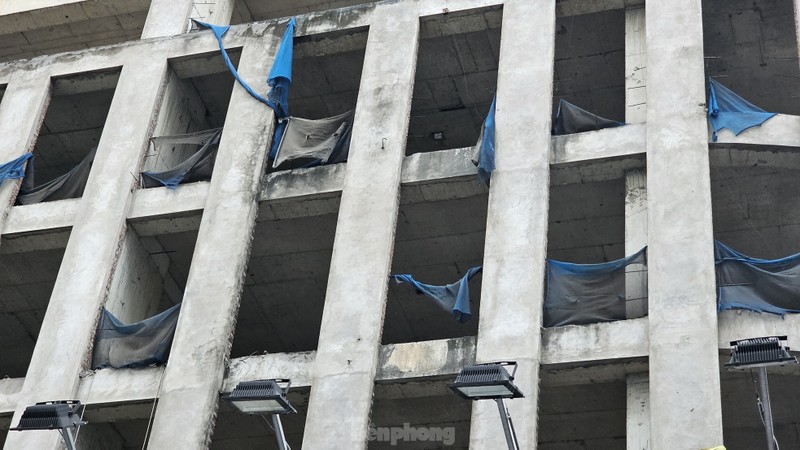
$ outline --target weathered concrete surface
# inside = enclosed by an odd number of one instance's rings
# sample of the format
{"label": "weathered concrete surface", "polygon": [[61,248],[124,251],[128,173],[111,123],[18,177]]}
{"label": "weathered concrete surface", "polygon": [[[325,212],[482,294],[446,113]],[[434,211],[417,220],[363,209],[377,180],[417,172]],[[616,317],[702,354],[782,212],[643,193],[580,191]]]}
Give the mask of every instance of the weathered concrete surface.
{"label": "weathered concrete surface", "polygon": [[[0,132],[4,137],[0,142],[0,161],[7,162],[31,151],[38,135],[50,97],[51,86],[48,71],[44,69],[29,71],[18,71],[13,74],[3,96],[3,100],[0,104]],[[7,217],[16,197],[21,181],[17,180],[7,180],[0,184],[0,230],[4,230]]]}
{"label": "weathered concrete surface", "polygon": [[[647,186],[646,173],[644,169],[627,171],[625,179],[625,255],[631,255],[647,246],[647,223],[648,219],[647,208]],[[647,315],[647,267],[643,264],[631,264],[626,269],[626,318],[643,317]]]}
{"label": "weathered concrete surface", "polygon": [[[401,171],[412,97],[419,28],[417,12],[401,4],[385,4],[374,9],[364,63],[334,245],[328,284],[303,442],[303,448],[335,448],[364,449],[367,443],[369,416],[380,343],[399,202]],[[348,411],[345,423],[340,411]]]}
{"label": "weathered concrete surface", "polygon": [[81,377],[77,397],[85,404],[103,404],[137,402],[156,398],[164,372],[164,366],[130,369],[115,369],[109,368],[87,373]]}
{"label": "weathered concrete surface", "polygon": [[45,202],[28,205],[11,207],[2,232],[4,234],[24,233],[36,231],[49,230],[70,227],[74,223],[74,219],[77,214],[80,207],[81,200],[79,199],[68,199],[52,202]]}
{"label": "weathered concrete surface", "polygon": [[637,155],[645,152],[646,129],[645,124],[629,124],[624,126],[610,128],[594,131],[553,137],[551,164],[565,164],[598,159]]}
{"label": "weathered concrete surface", "polygon": [[[547,236],[549,197],[549,170],[552,138],[550,134],[555,32],[555,2],[531,2],[524,0],[509,0],[504,7],[499,69],[496,114],[496,171],[492,174],[486,234],[476,361],[516,360],[519,365],[515,381],[526,397],[507,403],[514,419],[521,448],[536,449],[537,437],[537,421],[542,312],[544,297],[544,264],[547,252]],[[470,446],[474,448],[503,448],[505,440],[502,430],[497,424],[497,407],[491,402],[476,402],[473,406]]]}
{"label": "weathered concrete surface", "polygon": [[210,184],[206,182],[196,182],[183,185],[179,189],[171,190],[165,187],[135,190],[128,218],[132,220],[150,218],[169,215],[189,213],[202,210],[206,203]]}
{"label": "weathered concrete surface", "polygon": [[650,450],[650,417],[649,394],[649,379],[646,373],[628,375],[626,379],[627,389],[626,445],[627,450]]}
{"label": "weathered concrete surface", "polygon": [[189,29],[190,25],[189,19],[190,17],[194,0],[152,0],[148,12],[141,38],[144,39],[177,35],[183,33]]}
{"label": "weathered concrete surface", "polygon": [[[217,406],[219,388],[222,384],[226,360],[229,353],[256,216],[262,175],[265,168],[267,146],[271,140],[274,114],[237,85],[233,92],[214,170],[215,174],[211,181],[185,290],[183,304],[162,389],[149,443],[152,448],[167,448],[171,446],[186,448],[202,448],[208,444]],[[270,67],[280,37],[273,34],[246,42],[239,68],[241,75],[249,80],[263,77],[263,67]],[[183,430],[178,437],[174,432],[175,428]]]}
{"label": "weathered concrete surface", "polygon": [[800,316],[790,314],[783,317],[770,314],[760,314],[748,311],[724,311],[719,314],[719,349],[729,350],[731,341],[755,337],[766,336],[787,335],[789,347],[796,351],[800,350]]}
{"label": "weathered concrete surface", "polygon": [[17,404],[17,398],[22,390],[24,382],[24,378],[8,378],[0,380],[0,413],[13,413]]}
{"label": "weathered concrete surface", "polygon": [[[139,166],[152,125],[151,118],[161,91],[166,71],[166,45],[155,45],[140,55],[137,64],[124,65],[120,78],[77,217],[61,266],[26,377],[26,381],[15,415],[17,421],[26,405],[39,401],[74,397],[79,383],[78,376],[92,348],[91,342],[99,308],[103,302],[115,267],[134,180],[128,175]],[[33,432],[13,434],[8,437],[5,448],[53,448],[59,435],[50,433]],[[130,115],[131,108],[142,113]]]}
{"label": "weathered concrete surface", "polygon": [[236,0],[194,0],[192,6],[190,18],[217,25],[228,25],[230,24]]}
{"label": "weathered concrete surface", "polygon": [[647,56],[647,176],[649,251],[649,284],[651,444],[653,450],[707,448],[721,445],[723,441],[717,342],[717,327],[711,198],[705,105],[703,44],[701,8],[700,0],[676,0],[669,2],[648,2],[646,10]]}
{"label": "weathered concrete surface", "polygon": [[646,77],[647,56],[646,51],[645,13],[644,4],[625,8],[625,123],[640,123],[646,121],[646,86],[647,82]]}
{"label": "weathered concrete surface", "polygon": [[541,363],[550,365],[563,364],[569,364],[599,360],[607,360],[644,357],[648,356],[648,322],[647,317],[643,318],[578,326],[574,325],[544,329],[542,333],[542,348]]}

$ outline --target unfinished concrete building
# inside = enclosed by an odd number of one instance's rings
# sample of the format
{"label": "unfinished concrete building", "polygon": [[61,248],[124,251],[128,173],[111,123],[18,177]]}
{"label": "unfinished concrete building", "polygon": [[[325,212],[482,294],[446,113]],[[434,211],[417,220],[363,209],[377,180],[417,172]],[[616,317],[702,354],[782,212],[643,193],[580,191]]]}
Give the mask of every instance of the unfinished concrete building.
{"label": "unfinished concrete building", "polygon": [[[77,444],[80,449],[275,449],[275,434],[259,416],[243,416],[219,398],[243,380],[291,378],[289,398],[299,413],[283,417],[287,438],[294,449],[452,448],[495,449],[506,446],[495,405],[464,401],[446,388],[461,368],[477,361],[517,360],[516,382],[526,397],[508,402],[521,446],[530,449],[700,449],[724,445],[730,450],[767,448],[751,376],[724,369],[732,339],[788,334],[790,346],[800,350],[800,316],[717,310],[714,238],[754,257],[770,259],[800,252],[800,66],[798,62],[798,0],[204,0],[3,0],[0,8],[0,164],[32,151],[40,180],[68,172],[97,148],[82,196],[15,206],[21,180],[4,180],[0,187],[0,436],[6,450],[60,448],[57,431],[10,431],[28,404],[74,398],[86,405]],[[190,18],[231,27],[223,41],[239,73],[260,95],[290,16],[297,17],[290,98],[292,116],[320,119],[356,109],[347,163],[283,170],[269,169],[267,155],[276,121],[272,111],[235,84],[211,31],[192,29]],[[647,288],[626,291],[631,307],[626,320],[543,328],[546,259],[586,264],[618,260],[647,246]],[[126,324],[142,320],[182,303],[168,363],[149,367],[89,370],[98,320],[103,306]],[[211,180],[144,190],[138,174],[186,156],[153,152],[151,137],[223,128]],[[708,75],[777,117],[738,135],[722,130],[713,142],[705,113]],[[472,319],[462,325],[409,287],[388,282],[389,274],[408,273],[430,284],[450,284],[478,264],[484,271],[471,282]],[[800,448],[800,370],[791,366],[770,371],[776,438],[783,449]],[[559,98],[626,125],[553,137],[552,117]],[[496,94],[496,166],[489,187],[477,181],[472,149]],[[402,427],[452,429],[452,439],[387,442],[369,430]]]}

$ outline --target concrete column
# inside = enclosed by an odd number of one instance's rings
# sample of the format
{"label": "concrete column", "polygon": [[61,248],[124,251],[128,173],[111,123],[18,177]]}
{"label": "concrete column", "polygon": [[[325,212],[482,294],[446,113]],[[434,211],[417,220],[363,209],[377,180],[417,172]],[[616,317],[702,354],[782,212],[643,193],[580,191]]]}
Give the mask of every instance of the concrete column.
{"label": "concrete column", "polygon": [[189,30],[190,26],[190,18],[195,0],[152,0],[143,29],[141,39],[171,36],[181,34]]}
{"label": "concrete column", "polygon": [[365,449],[371,404],[380,344],[399,203],[400,177],[409,120],[418,45],[419,19],[416,10],[402,3],[377,5],[373,13],[364,62],[349,156],[342,194],[308,410],[303,445],[306,449],[338,448]]}
{"label": "concrete column", "polygon": [[235,4],[235,0],[194,0],[191,13],[191,18],[217,25],[226,25],[230,24]]}
{"label": "concrete column", "polygon": [[[125,231],[127,211],[135,181],[130,174],[136,172],[144,152],[152,125],[152,117],[161,94],[166,72],[167,42],[142,49],[123,67],[98,147],[97,153],[74,224],[32,358],[13,421],[15,425],[26,405],[39,401],[73,398],[77,392],[80,371],[85,368],[90,354],[98,312],[106,297]],[[53,449],[59,439],[58,432],[35,432],[9,434],[4,449]]]}
{"label": "concrete column", "polygon": [[160,301],[169,258],[165,254],[156,256],[167,264],[158,265],[143,245],[140,238],[133,229],[129,227],[126,231],[125,237],[109,291],[108,300],[105,305],[108,310],[124,323],[131,323],[145,319],[159,312],[158,308]]}
{"label": "concrete column", "polygon": [[[496,120],[496,170],[492,175],[489,198],[476,361],[483,362],[502,360],[516,360],[519,365],[515,381],[525,395],[524,399],[506,401],[515,424],[521,448],[533,449],[537,447],[538,397],[542,312],[544,296],[544,267],[547,250],[547,234],[549,199],[549,169],[551,112],[554,60],[555,20],[555,1],[533,2],[529,0],[508,0],[504,6],[497,89]],[[492,402],[473,402],[470,447],[475,449],[504,448],[506,444],[496,405]]]}
{"label": "concrete column", "polygon": [[[182,307],[170,357],[167,366],[149,441],[148,448],[206,448],[213,430],[219,395],[232,340],[258,207],[261,178],[265,171],[266,157],[271,140],[274,116],[273,111],[253,98],[240,87],[235,85],[200,226],[184,294]],[[239,71],[246,80],[262,79],[277,50],[280,36],[267,35],[262,38],[249,40],[244,45]],[[266,95],[267,85],[254,83],[262,88],[261,95]],[[282,26],[274,31],[282,33]]]}
{"label": "concrete column", "polygon": [[644,4],[626,8],[625,13],[625,100],[626,104],[625,119],[626,123],[640,123],[646,121],[646,74],[647,60],[645,36],[645,11]]}
{"label": "concrete column", "polygon": [[654,450],[708,448],[723,444],[713,252],[713,236],[707,128],[705,104],[702,15],[700,0],[649,1],[646,6],[648,70],[647,79],[647,173],[649,252],[649,323],[650,345],[649,358],[651,417],[651,445]]}
{"label": "concrete column", "polygon": [[650,450],[650,427],[649,384],[647,374],[633,374],[627,376],[627,409],[626,432],[627,450]]}
{"label": "concrete column", "polygon": [[[39,132],[50,98],[51,85],[48,71],[44,70],[28,71],[19,70],[14,72],[0,104],[0,137],[0,164],[10,161],[32,150]],[[5,180],[0,185],[0,230],[2,230],[10,209],[13,205],[21,183],[19,180]]]}
{"label": "concrete column", "polygon": [[[640,250],[647,245],[647,200],[646,171],[642,169],[636,169],[626,172],[625,180],[626,187],[625,208],[625,255],[631,255]],[[646,266],[642,264],[630,264],[626,270],[626,318],[633,318],[644,317],[647,313],[647,277]]]}

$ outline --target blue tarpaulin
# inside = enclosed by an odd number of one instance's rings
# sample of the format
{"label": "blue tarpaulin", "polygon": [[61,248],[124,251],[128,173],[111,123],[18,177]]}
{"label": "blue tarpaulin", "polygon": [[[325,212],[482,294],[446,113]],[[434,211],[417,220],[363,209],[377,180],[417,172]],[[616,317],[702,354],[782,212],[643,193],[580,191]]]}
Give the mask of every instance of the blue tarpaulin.
{"label": "blue tarpaulin", "polygon": [[103,307],[95,338],[92,363],[93,370],[108,367],[118,368],[139,367],[165,363],[168,358],[180,311],[180,303],[157,315],[136,323],[125,325]]}
{"label": "blue tarpaulin", "polygon": [[469,269],[463,277],[457,282],[444,286],[430,285],[418,282],[410,274],[389,275],[398,283],[406,283],[412,285],[418,292],[427,296],[434,300],[440,307],[449,312],[461,323],[467,322],[471,317],[471,313],[469,297],[469,280],[482,270],[482,265]]}
{"label": "blue tarpaulin", "polygon": [[16,179],[23,178],[25,175],[24,164],[34,155],[31,153],[26,153],[21,156],[0,166],[0,181],[7,179]]}
{"label": "blue tarpaulin", "polygon": [[491,174],[495,169],[495,111],[496,95],[492,102],[489,111],[482,127],[475,154],[472,159],[473,163],[478,167],[478,178],[489,186]]}
{"label": "blue tarpaulin", "polygon": [[767,112],[751,103],[710,77],[709,79],[708,118],[712,126],[712,141],[717,142],[717,132],[725,127],[736,135],[752,127],[759,126],[772,117],[777,113]]}
{"label": "blue tarpaulin", "polygon": [[781,258],[771,260],[748,257],[719,242],[715,241],[715,260],[717,281],[718,311],[739,309],[783,315],[790,313],[800,313],[800,253]]}
{"label": "blue tarpaulin", "polygon": [[604,118],[583,109],[565,100],[560,99],[558,105],[556,114],[553,120],[553,125],[551,131],[553,135],[563,135],[597,130],[625,125],[625,123]]}
{"label": "blue tarpaulin", "polygon": [[162,152],[166,152],[168,148],[180,145],[189,145],[200,146],[199,150],[180,163],[165,171],[147,171],[141,172],[142,178],[142,183],[145,188],[157,187],[163,185],[170,189],[176,189],[179,184],[197,181],[206,181],[211,179],[222,129],[218,128],[194,133],[180,135],[155,137],[151,139],[157,156]]}
{"label": "blue tarpaulin", "polygon": [[645,272],[647,266],[646,247],[638,252],[625,258],[605,263],[595,264],[577,264],[552,260],[548,259],[546,263],[546,291],[543,323],[545,327],[585,324],[626,319],[626,301],[641,301],[645,299],[628,299],[626,295],[626,277],[639,283],[636,287],[637,292],[645,293],[647,289]]}

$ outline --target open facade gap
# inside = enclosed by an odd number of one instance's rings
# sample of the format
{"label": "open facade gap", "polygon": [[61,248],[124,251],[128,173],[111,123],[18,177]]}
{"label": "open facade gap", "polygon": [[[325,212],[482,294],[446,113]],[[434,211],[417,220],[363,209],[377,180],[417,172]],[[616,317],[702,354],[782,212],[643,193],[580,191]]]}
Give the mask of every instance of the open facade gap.
{"label": "open facade gap", "polygon": [[[401,203],[398,219],[391,273],[396,275],[408,274],[420,283],[443,286],[458,282],[474,267],[482,266],[488,202],[488,189],[472,177],[456,182],[438,183],[404,186],[401,192]],[[382,335],[383,344],[423,341],[477,335],[482,274],[478,273],[467,284],[472,317],[463,323],[449,310],[433,299],[421,294],[410,284],[389,280],[388,297]]]}
{"label": "open facade gap", "polygon": [[76,446],[82,450],[137,450],[143,448],[148,424],[153,406],[153,400],[139,402],[87,405],[82,417],[88,423],[81,427],[77,435]]}
{"label": "open facade gap", "polygon": [[[472,403],[460,397],[446,386],[454,380],[452,378],[398,383],[376,383],[374,392],[367,449],[373,450],[401,448],[406,449],[426,449],[441,448],[465,450],[469,449],[470,420]],[[501,427],[498,415],[497,426]]]}
{"label": "open facade gap", "polygon": [[752,103],[769,112],[800,115],[800,66],[798,62],[798,48],[794,10],[796,6],[791,0],[703,0],[703,19],[705,67],[705,75],[715,79]]}
{"label": "open facade gap", "polygon": [[496,91],[502,16],[501,6],[423,17],[420,23],[420,38],[408,135],[406,145],[406,154],[475,146]]}
{"label": "open facade gap", "polygon": [[553,89],[553,106],[552,115],[556,115],[560,99],[569,102],[582,109],[607,119],[621,122],[625,122],[625,11],[620,9],[587,14],[559,17],[556,22],[555,59]]}
{"label": "open facade gap", "polygon": [[0,256],[0,322],[0,378],[19,378],[25,376],[59,271],[71,229],[64,229],[42,233],[27,233],[15,235],[4,235]]}
{"label": "open facade gap", "polygon": [[254,354],[309,351],[317,349],[339,207],[338,195],[301,202],[279,203],[261,202],[252,245],[231,352],[231,359]]}

